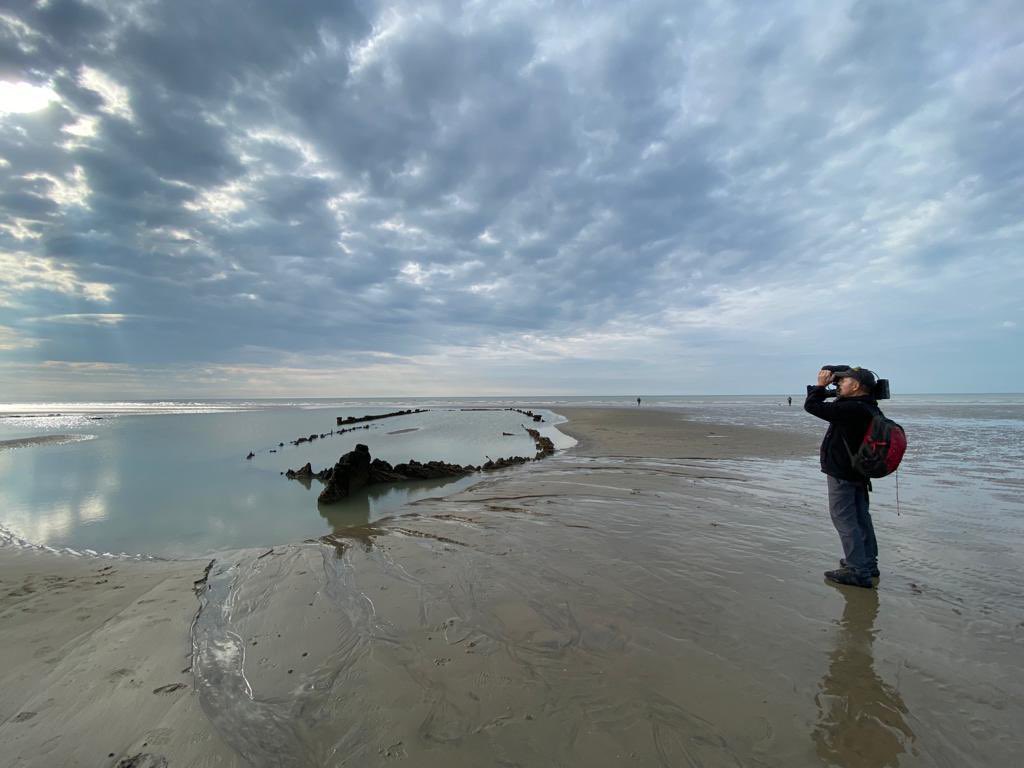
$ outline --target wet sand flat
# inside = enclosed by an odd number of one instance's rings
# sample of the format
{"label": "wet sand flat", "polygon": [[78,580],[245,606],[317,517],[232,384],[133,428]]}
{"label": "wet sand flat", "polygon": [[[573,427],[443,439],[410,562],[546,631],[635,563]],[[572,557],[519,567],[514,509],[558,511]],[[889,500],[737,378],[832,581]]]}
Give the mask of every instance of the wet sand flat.
{"label": "wet sand flat", "polygon": [[571,452],[577,456],[693,459],[762,458],[781,458],[811,455],[817,450],[818,442],[804,435],[765,429],[691,421],[680,411],[649,408],[603,408],[559,407],[559,413],[569,418],[569,423],[560,426],[560,430],[576,438],[579,444]]}
{"label": "wet sand flat", "polygon": [[197,607],[192,581],[202,578],[205,562],[137,562],[64,555],[0,545],[0,763],[4,766],[84,766],[119,765],[156,766],[172,755],[171,765],[232,766],[243,764],[207,724],[192,690],[190,626]]}
{"label": "wet sand flat", "polygon": [[[203,563],[131,563],[132,591],[105,625],[89,630],[90,644],[71,653],[76,662],[45,673],[28,657],[42,630],[69,633],[76,609],[107,600],[97,584],[71,605],[53,603],[52,626],[27,617],[16,634],[0,624],[6,670],[28,664],[19,683],[4,686],[0,749],[19,765],[58,765],[81,744],[100,746],[87,727],[107,720],[106,710],[79,697],[74,711],[44,709],[84,684],[97,702],[115,700],[120,689],[105,681],[116,653],[169,659],[130,702],[165,701],[179,694],[178,708],[139,711],[105,740],[118,755],[135,750],[161,727],[172,731],[162,749],[171,764],[334,765],[781,766],[1012,765],[1022,746],[1016,725],[1024,714],[1020,575],[1010,574],[1000,588],[971,576],[919,577],[914,505],[897,518],[881,503],[875,512],[884,565],[878,592],[829,586],[820,576],[838,558],[838,542],[826,515],[824,479],[813,466],[816,443],[805,438],[686,422],[670,411],[566,408],[564,430],[580,439],[579,447],[549,460],[490,474],[480,484],[448,498],[419,501],[396,518],[353,529],[331,540],[234,553],[215,563],[195,631],[195,675],[170,675],[197,604],[190,588]],[[148,594],[171,620],[145,642],[114,630],[139,612]],[[50,575],[46,556],[0,549],[1,587],[24,570],[15,558],[32,556],[40,579]],[[95,559],[70,560],[65,577],[101,567]],[[195,686],[160,696],[150,691],[163,679]],[[173,739],[181,722],[194,726],[200,745]],[[937,563],[952,543],[932,538],[927,542]],[[39,714],[15,723],[30,704]],[[34,684],[31,697],[10,692]]]}

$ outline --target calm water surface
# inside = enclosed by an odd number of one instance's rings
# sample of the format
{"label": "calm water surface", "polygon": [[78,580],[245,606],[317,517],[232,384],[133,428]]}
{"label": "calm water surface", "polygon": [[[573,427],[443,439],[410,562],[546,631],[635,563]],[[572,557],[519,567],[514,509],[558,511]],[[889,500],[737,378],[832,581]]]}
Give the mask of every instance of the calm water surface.
{"label": "calm water surface", "polygon": [[536,425],[520,413],[509,411],[464,411],[452,406],[371,422],[363,429],[294,446],[289,442],[299,437],[331,432],[337,416],[359,416],[408,408],[399,404],[327,407],[246,403],[73,405],[47,404],[42,415],[25,415],[29,407],[6,405],[7,417],[0,417],[0,440],[65,434],[79,439],[63,444],[43,444],[0,450],[0,525],[12,536],[33,544],[103,552],[173,556],[199,555],[225,549],[299,541],[386,516],[412,500],[450,493],[474,482],[474,476],[446,481],[412,482],[366,489],[341,504],[318,506],[316,499],[322,485],[286,480],[280,473],[310,461],[317,472],[360,443],[368,444],[373,457],[395,462],[438,459],[461,464],[481,464],[489,458],[534,454],[535,446],[522,425],[539,426],[563,447],[573,443],[551,426],[557,417],[546,411],[544,424]]}
{"label": "calm water surface", "polygon": [[[547,432],[561,449],[573,443],[555,429],[559,405],[636,406],[634,397],[542,397],[529,400],[459,399],[393,399],[277,401],[227,400],[112,403],[0,403],[0,440],[60,435],[77,437],[79,441],[0,450],[0,531],[34,544],[104,552],[186,556],[238,547],[264,546],[301,540],[390,515],[410,501],[450,493],[474,482],[472,477],[455,481],[405,484],[368,489],[342,504],[321,508],[315,501],[321,485],[284,480],[279,473],[311,461],[315,471],[330,465],[359,441],[369,445],[372,455],[396,463],[410,458],[480,464],[488,457],[533,454],[533,445],[522,426],[528,419],[513,411],[463,410],[488,405],[543,408]],[[900,509],[924,515],[923,524],[951,527],[971,517],[964,535],[1001,538],[1020,535],[1024,521],[1024,395],[921,395],[897,397],[882,404],[888,414],[906,427],[911,444],[899,476]],[[784,396],[644,397],[643,407],[671,407],[694,419],[822,434],[825,424],[803,412],[798,395],[789,407]],[[298,446],[289,445],[297,437],[334,430],[335,417],[387,412],[409,408],[430,408],[424,413],[371,422],[368,428]],[[892,477],[875,484],[874,509],[896,511],[897,481]],[[814,479],[813,456],[804,467]]]}

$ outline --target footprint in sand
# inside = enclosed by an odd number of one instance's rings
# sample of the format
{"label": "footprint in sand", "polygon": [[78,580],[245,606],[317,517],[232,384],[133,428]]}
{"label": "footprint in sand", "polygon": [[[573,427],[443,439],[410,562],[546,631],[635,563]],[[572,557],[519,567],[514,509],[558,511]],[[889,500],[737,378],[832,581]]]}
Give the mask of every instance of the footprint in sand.
{"label": "footprint in sand", "polygon": [[383,747],[378,750],[380,755],[386,759],[405,758],[408,756],[407,752],[403,746],[403,742],[400,741],[387,747]]}
{"label": "footprint in sand", "polygon": [[183,683],[173,683],[175,684],[170,684],[159,687],[153,690],[153,694],[165,694],[174,692],[187,687],[187,685]]}
{"label": "footprint in sand", "polygon": [[148,732],[145,736],[146,742],[145,746],[149,745],[154,746],[162,746],[170,743],[173,736],[173,729],[167,728],[158,728]]}
{"label": "footprint in sand", "polygon": [[139,753],[129,757],[124,758],[117,763],[115,768],[166,768],[170,764],[165,756],[148,753]]}

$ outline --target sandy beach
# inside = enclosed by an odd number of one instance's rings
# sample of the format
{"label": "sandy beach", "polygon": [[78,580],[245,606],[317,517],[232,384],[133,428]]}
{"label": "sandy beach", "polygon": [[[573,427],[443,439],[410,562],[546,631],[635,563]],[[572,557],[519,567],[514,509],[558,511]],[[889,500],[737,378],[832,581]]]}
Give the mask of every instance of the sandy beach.
{"label": "sandy beach", "polygon": [[[825,511],[824,477],[806,471],[818,443],[806,436],[686,421],[679,413],[649,409],[559,408],[579,446],[552,459],[494,473],[455,496],[416,502],[397,517],[321,541],[219,556],[202,585],[208,561],[133,562],[0,547],[0,764],[12,766],[370,766],[396,763],[414,766],[926,766],[1013,765],[1022,746],[1016,723],[1024,716],[1024,630],[1014,578],[1002,600],[979,599],[967,586],[921,579],[913,507],[897,518],[882,505],[876,512],[883,573],[878,591],[830,586],[820,576],[838,558],[838,542]],[[939,561],[947,544],[932,540],[932,557]]]}
{"label": "sandy beach", "polygon": [[579,442],[572,452],[573,456],[619,458],[721,459],[756,458],[779,459],[812,455],[819,443],[802,435],[786,432],[688,420],[681,412],[648,408],[602,408],[560,407],[559,412],[568,417],[570,421],[561,427],[562,431],[574,437]]}
{"label": "sandy beach", "polygon": [[162,765],[159,756],[174,756],[172,764],[204,766],[243,765],[207,725],[192,689],[190,628],[198,606],[192,582],[202,578],[205,562],[140,562],[64,555],[0,546],[0,764],[6,766]]}

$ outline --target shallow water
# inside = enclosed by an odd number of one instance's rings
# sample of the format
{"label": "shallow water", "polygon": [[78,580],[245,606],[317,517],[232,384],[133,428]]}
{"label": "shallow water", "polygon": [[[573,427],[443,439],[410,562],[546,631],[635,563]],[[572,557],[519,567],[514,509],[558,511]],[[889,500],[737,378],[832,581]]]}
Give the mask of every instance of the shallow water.
{"label": "shallow water", "polygon": [[[516,412],[460,410],[481,407],[542,407],[550,427],[560,405],[635,406],[634,397],[547,397],[529,401],[484,399],[228,400],[89,403],[0,403],[0,441],[66,436],[87,441],[0,450],[0,528],[23,540],[45,546],[173,556],[198,555],[234,547],[269,546],[323,535],[343,525],[365,523],[390,514],[416,499],[455,492],[473,479],[369,489],[337,507],[317,508],[318,482],[310,488],[281,479],[279,473],[311,461],[315,471],[329,465],[358,442],[368,443],[373,455],[391,461],[442,459],[459,463],[482,463],[488,456],[531,455],[534,447],[520,425],[529,420]],[[898,481],[903,502],[915,501],[932,513],[938,526],[962,526],[965,538],[1016,535],[1015,522],[1024,517],[1024,395],[910,395],[882,402],[885,411],[908,429],[909,449],[899,476],[876,483],[876,498],[895,500]],[[644,397],[643,407],[673,408],[694,419],[823,435],[825,423],[805,413],[797,396],[789,407],[782,396]],[[297,446],[289,445],[294,438],[333,430],[335,417],[389,412],[409,408],[431,408],[429,413],[370,422],[370,428]],[[554,429],[549,434],[561,448],[572,444]],[[986,522],[979,527],[961,523],[973,515]]]}
{"label": "shallow water", "polygon": [[[238,408],[189,404],[197,413],[169,406],[150,414],[141,407],[97,411],[92,403],[74,412],[64,404],[47,404],[45,414],[60,405],[62,414],[0,418],[0,439],[40,438],[56,434],[89,439],[55,444],[38,444],[0,450],[0,524],[12,535],[36,545],[117,553],[141,553],[164,556],[193,556],[236,547],[269,546],[325,535],[340,526],[364,524],[392,512],[412,500],[451,492],[470,485],[472,478],[371,487],[336,505],[317,505],[321,484],[286,480],[280,473],[311,461],[315,472],[329,466],[358,443],[368,444],[373,457],[395,462],[438,459],[460,464],[483,464],[489,457],[532,456],[537,450],[522,425],[538,426],[564,446],[572,442],[552,428],[557,418],[547,411],[545,423],[538,425],[516,411],[465,411],[450,407],[369,422],[353,432],[331,435],[336,418],[390,412],[398,408],[367,407],[319,408],[297,405],[256,408],[246,402]],[[295,446],[290,441],[313,434],[328,436]]]}

